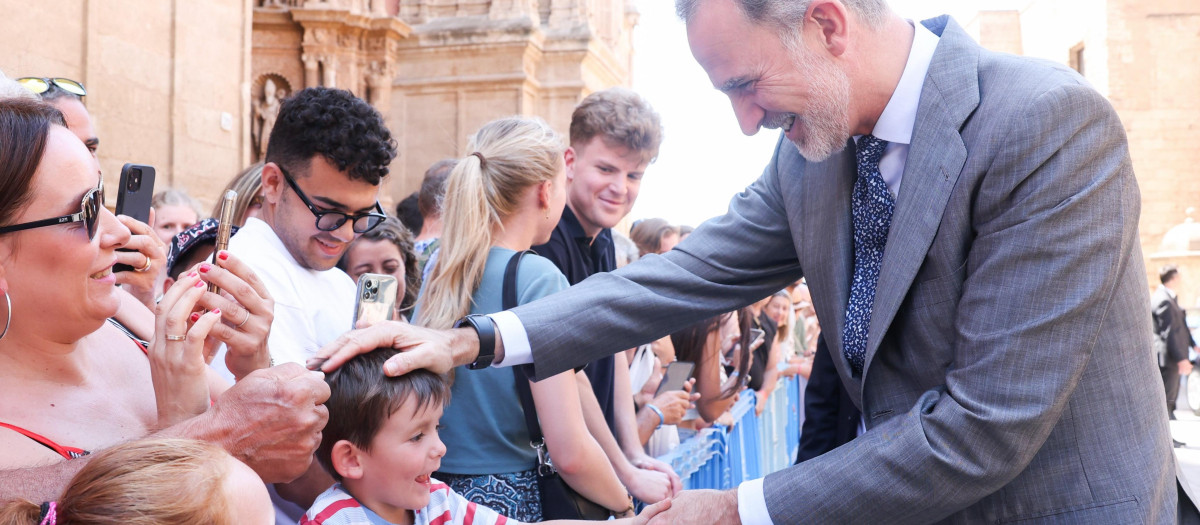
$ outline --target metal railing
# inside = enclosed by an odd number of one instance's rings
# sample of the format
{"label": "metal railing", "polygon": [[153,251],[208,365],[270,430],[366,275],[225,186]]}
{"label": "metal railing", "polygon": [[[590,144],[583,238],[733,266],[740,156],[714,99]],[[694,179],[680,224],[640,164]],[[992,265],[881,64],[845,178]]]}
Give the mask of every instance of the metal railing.
{"label": "metal railing", "polygon": [[732,427],[717,425],[702,430],[685,440],[678,447],[658,458],[671,465],[680,476],[686,489],[729,489],[744,481],[761,477],[791,465],[798,449],[800,428],[800,383],[794,376],[780,379],[761,416],[755,414],[756,395],[750,390],[744,391],[730,411],[735,422]]}

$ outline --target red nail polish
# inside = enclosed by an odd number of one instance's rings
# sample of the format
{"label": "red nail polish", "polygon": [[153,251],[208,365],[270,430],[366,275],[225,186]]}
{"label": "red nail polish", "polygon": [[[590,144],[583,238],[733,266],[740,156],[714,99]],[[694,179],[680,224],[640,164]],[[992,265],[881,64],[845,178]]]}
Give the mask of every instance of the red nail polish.
{"label": "red nail polish", "polygon": [[188,274],[189,277],[198,277],[198,276],[197,272],[193,271]]}
{"label": "red nail polish", "polygon": [[205,273],[209,272],[212,268],[211,264],[206,262],[200,264],[199,270],[201,273]]}
{"label": "red nail polish", "polygon": [[194,285],[195,287],[200,288],[204,287],[207,285],[203,282],[205,281],[199,281],[198,279]]}
{"label": "red nail polish", "polygon": [[229,258],[229,254],[227,251],[223,250],[218,253],[218,259],[222,260],[226,260]]}
{"label": "red nail polish", "polygon": [[195,322],[200,318],[200,314],[198,313],[192,313],[190,317],[190,321]]}
{"label": "red nail polish", "polygon": [[211,310],[211,313],[220,315],[219,314],[221,313],[220,309],[215,309]]}

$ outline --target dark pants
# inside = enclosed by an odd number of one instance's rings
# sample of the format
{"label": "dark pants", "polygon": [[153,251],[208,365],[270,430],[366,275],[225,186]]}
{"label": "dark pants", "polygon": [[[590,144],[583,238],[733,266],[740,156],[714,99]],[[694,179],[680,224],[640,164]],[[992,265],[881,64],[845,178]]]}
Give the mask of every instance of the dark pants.
{"label": "dark pants", "polygon": [[1176,399],[1178,399],[1180,382],[1179,365],[1176,363],[1169,363],[1164,367],[1160,367],[1160,371],[1164,382],[1167,406],[1169,415],[1173,416],[1176,409]]}

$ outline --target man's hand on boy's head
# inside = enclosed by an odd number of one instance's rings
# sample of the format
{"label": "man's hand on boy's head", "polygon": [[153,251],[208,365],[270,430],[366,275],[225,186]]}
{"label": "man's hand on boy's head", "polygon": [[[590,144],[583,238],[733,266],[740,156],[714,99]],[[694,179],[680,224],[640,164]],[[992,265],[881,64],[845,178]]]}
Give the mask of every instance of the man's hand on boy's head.
{"label": "man's hand on boy's head", "polygon": [[469,328],[446,330],[438,330],[421,327],[398,321],[384,321],[368,327],[349,331],[319,350],[314,358],[309,361],[310,368],[319,367],[320,371],[331,372],[353,357],[385,346],[402,351],[384,363],[384,373],[389,376],[399,376],[417,369],[427,369],[440,374],[448,373],[454,367],[471,363],[476,359],[479,351],[479,340],[474,330]]}

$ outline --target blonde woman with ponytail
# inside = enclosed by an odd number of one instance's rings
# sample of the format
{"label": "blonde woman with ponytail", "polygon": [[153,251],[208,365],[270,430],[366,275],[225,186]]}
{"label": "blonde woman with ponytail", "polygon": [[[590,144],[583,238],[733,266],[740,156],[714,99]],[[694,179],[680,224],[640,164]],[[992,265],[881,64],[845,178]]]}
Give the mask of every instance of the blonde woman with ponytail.
{"label": "blonde woman with ponytail", "polygon": [[[546,124],[536,118],[510,117],[487,123],[468,142],[469,155],[458,161],[448,179],[443,208],[443,230],[440,250],[414,311],[415,324],[438,329],[450,328],[456,320],[468,315],[500,312],[505,268],[514,255],[548,240],[561,215],[566,197],[563,139]],[[523,522],[543,521],[536,479],[537,454],[531,445],[511,368],[488,368],[480,370],[457,370],[451,400],[441,420],[441,437],[448,448],[436,477],[467,498]],[[600,447],[586,429],[573,371],[532,383],[532,393],[547,447],[562,478],[581,495],[618,513],[629,507],[629,498]],[[520,262],[516,279],[518,303],[523,304],[566,288],[567,280],[550,261],[529,253]]]}

